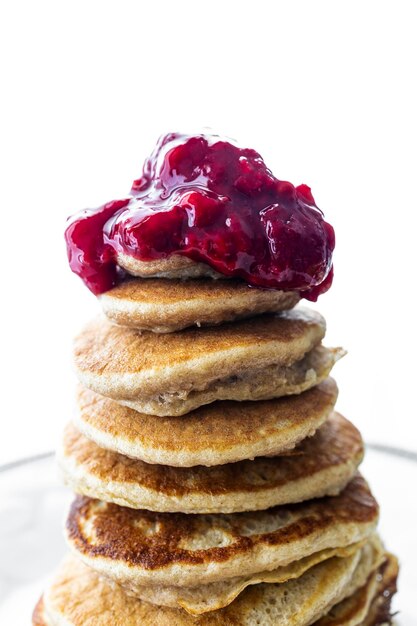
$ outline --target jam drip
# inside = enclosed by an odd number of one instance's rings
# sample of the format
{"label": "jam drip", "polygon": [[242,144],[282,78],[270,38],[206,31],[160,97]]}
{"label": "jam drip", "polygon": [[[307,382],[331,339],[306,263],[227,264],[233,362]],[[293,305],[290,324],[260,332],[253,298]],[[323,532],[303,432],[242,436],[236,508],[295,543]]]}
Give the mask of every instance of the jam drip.
{"label": "jam drip", "polygon": [[145,161],[142,177],[134,181],[131,192],[125,199],[110,202],[94,210],[85,210],[72,218],[65,232],[70,268],[80,276],[93,293],[100,294],[110,289],[123,279],[123,273],[116,262],[118,254],[128,255],[142,261],[164,259],[173,254],[183,255],[195,261],[205,263],[224,276],[241,278],[251,286],[274,289],[299,291],[303,297],[314,301],[332,285],[332,254],[335,244],[334,231],[315,204],[310,188],[305,185],[296,186],[275,178],[258,153],[251,149],[243,149],[215,135],[188,136],[172,133],[161,138],[151,156]]}

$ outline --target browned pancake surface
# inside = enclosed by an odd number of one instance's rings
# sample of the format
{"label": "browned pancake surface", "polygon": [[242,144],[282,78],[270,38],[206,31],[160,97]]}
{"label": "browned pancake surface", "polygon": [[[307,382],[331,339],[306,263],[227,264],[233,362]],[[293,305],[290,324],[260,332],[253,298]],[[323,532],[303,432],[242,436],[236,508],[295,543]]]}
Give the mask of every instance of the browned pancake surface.
{"label": "browned pancake surface", "polygon": [[276,312],[289,309],[296,305],[300,298],[297,293],[272,290],[255,289],[247,286],[244,282],[236,280],[220,280],[204,279],[192,280],[139,278],[126,280],[100,297],[101,303],[108,318],[120,325],[158,332],[171,332],[195,325],[214,325],[233,320],[251,317],[268,312]]}
{"label": "browned pancake surface", "polygon": [[[398,560],[395,555],[388,553],[386,561],[382,565],[379,570],[377,579],[378,585],[378,592],[374,598],[362,626],[378,626],[388,624],[392,624],[394,615],[391,610],[391,605],[392,599],[397,591],[397,581],[399,573],[399,565]],[[335,624],[329,624],[329,626],[338,626]]]}
{"label": "browned pancake surface", "polygon": [[[75,340],[75,361],[78,369],[94,374],[153,372],[179,364],[184,364],[200,357],[204,358],[213,353],[220,355],[239,348],[256,350],[261,359],[286,365],[298,360],[323,338],[325,330],[324,320],[318,314],[300,309],[295,309],[277,316],[269,315],[212,328],[198,329],[192,328],[176,333],[161,335],[150,333],[141,333],[132,329],[118,327],[101,318],[90,323]],[[223,363],[219,362],[219,376]]]}
{"label": "browned pancake surface", "polygon": [[[217,611],[194,617],[178,609],[154,606],[125,595],[121,588],[113,587],[93,571],[74,560],[67,560],[53,582],[52,605],[60,618],[66,618],[72,626],[81,626],[87,622],[93,624],[95,620],[101,624],[108,626],[112,624],[135,626],[142,624],[157,626],[181,625],[212,626],[238,626],[243,623],[247,623],[246,617],[250,611],[250,607],[264,607],[259,612],[260,616],[264,615],[268,619],[268,600],[273,600],[268,590],[274,590],[275,585],[260,585],[247,589],[229,606]],[[361,626],[375,626],[392,623],[390,608],[392,596],[395,592],[398,567],[395,557],[388,555],[387,561],[383,564],[378,573],[378,585],[367,616]],[[361,606],[366,599],[366,586],[330,610],[329,615],[315,622],[315,626],[346,626],[351,618],[360,613]],[[41,597],[34,611],[32,621],[33,626],[59,626],[46,621],[44,601]]]}
{"label": "browned pancake surface", "polygon": [[126,280],[106,293],[113,298],[158,305],[175,304],[181,301],[196,301],[205,300],[209,302],[219,298],[223,300],[233,297],[237,294],[253,294],[269,296],[269,300],[273,300],[274,294],[288,294],[294,300],[295,292],[282,292],[275,290],[267,290],[250,287],[243,282],[236,280],[222,280],[202,279],[189,281],[164,279],[136,279]]}
{"label": "browned pancake surface", "polygon": [[[399,572],[399,568],[397,559],[394,555],[387,553],[384,561],[377,571],[371,574],[366,584],[349,597],[331,609],[329,613],[316,622],[316,626],[343,626],[355,623],[358,615],[366,610],[366,618],[361,622],[361,626],[377,626],[388,625],[392,623],[391,602],[397,590],[397,580]],[[377,587],[369,605],[369,589],[371,586]]]}
{"label": "browned pancake surface", "polygon": [[[60,461],[68,484],[79,493],[138,508],[166,511],[180,511],[197,513],[254,510],[335,493],[341,490],[353,475],[363,456],[363,443],[359,432],[352,424],[338,414],[333,414],[313,437],[305,439],[289,456],[261,457],[254,460],[211,467],[178,468],[159,465],[151,465],[99,447],[85,437],[72,425],[67,427]],[[137,492],[138,486],[148,493]]]}
{"label": "browned pancake surface", "polygon": [[314,432],[331,412],[337,397],[337,387],[333,379],[328,379],[319,385],[301,394],[277,399],[257,402],[239,402],[225,401],[203,406],[182,417],[160,417],[150,416],[120,405],[89,390],[81,389],[78,396],[79,414],[76,421],[79,429],[90,438],[94,439],[98,444],[149,462],[156,462],[160,454],[164,464],[177,465],[214,465],[267,454],[274,454],[290,449],[304,437]]}
{"label": "browned pancake surface", "polygon": [[[279,507],[260,512],[223,515],[191,515],[154,512],[130,509],[80,496],[72,504],[67,522],[67,530],[69,541],[78,552],[89,557],[103,557],[153,571],[175,564],[183,566],[218,564],[258,552],[263,547],[287,545],[311,537],[340,525],[357,525],[373,527],[378,517],[378,506],[365,481],[358,474],[340,495],[298,504]],[[317,544],[316,550],[323,548]],[[361,539],[355,536],[354,541]]]}

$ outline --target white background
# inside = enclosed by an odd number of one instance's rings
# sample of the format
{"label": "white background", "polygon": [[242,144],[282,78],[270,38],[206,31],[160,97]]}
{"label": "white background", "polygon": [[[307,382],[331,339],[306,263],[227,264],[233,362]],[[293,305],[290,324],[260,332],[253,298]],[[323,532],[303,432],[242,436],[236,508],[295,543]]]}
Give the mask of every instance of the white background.
{"label": "white background", "polygon": [[158,136],[169,130],[191,130],[208,126],[258,150],[279,178],[310,185],[318,203],[336,229],[335,285],[317,304],[328,320],[328,345],[344,345],[350,352],[334,371],[341,389],[339,408],[361,427],[367,439],[417,449],[415,300],[416,294],[416,68],[415,3],[402,1],[266,1],[154,2],[36,1],[5,0],[0,17],[1,99],[1,309],[1,419],[0,462],[52,448],[72,410],[74,379],[71,371],[70,350],[72,336],[99,308],[93,297],[67,267],[63,238],[66,215],[126,194]]}

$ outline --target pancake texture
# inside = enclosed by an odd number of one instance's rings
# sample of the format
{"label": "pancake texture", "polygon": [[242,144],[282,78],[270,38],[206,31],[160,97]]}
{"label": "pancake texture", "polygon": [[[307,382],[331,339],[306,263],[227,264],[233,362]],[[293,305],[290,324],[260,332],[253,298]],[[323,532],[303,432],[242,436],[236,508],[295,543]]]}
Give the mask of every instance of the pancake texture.
{"label": "pancake texture", "polygon": [[175,417],[155,417],[135,411],[88,390],[80,389],[78,396],[78,410],[74,417],[75,425],[80,432],[100,446],[147,463],[181,467],[189,467],[198,465],[213,466],[268,455],[276,455],[292,449],[302,440],[314,434],[332,412],[338,393],[336,383],[330,378],[300,395],[289,396],[278,399],[259,402],[218,402],[200,407],[185,416]]}
{"label": "pancake texture", "polygon": [[207,264],[195,261],[185,256],[174,254],[164,259],[160,259],[148,261],[141,261],[130,255],[119,253],[117,256],[117,261],[119,266],[132,276],[146,278],[189,279],[205,277],[209,277],[213,279],[225,279],[224,275],[217,272]]}
{"label": "pancake texture", "polygon": [[[159,606],[169,606],[175,608],[181,608],[193,615],[201,615],[208,612],[221,609],[229,605],[246,589],[250,586],[263,583],[276,584],[299,578],[306,572],[320,563],[332,561],[336,557],[347,562],[347,557],[353,557],[350,561],[358,563],[357,567],[361,569],[359,584],[363,583],[370,572],[379,566],[383,558],[383,545],[377,536],[373,536],[366,544],[354,544],[345,548],[324,550],[269,572],[261,572],[252,576],[240,577],[196,587],[178,587],[160,586],[154,587],[148,586],[134,592],[133,596]],[[354,589],[349,588],[349,594],[353,593]],[[355,574],[355,584],[359,581]],[[130,591],[126,590],[130,596]]]}
{"label": "pancake texture", "polygon": [[163,416],[182,415],[202,405],[218,400],[262,400],[301,392],[317,384],[326,377],[341,354],[339,350],[327,350],[319,345],[325,333],[325,321],[318,313],[305,309],[297,308],[279,315],[268,315],[216,327],[200,329],[193,328],[174,333],[159,335],[118,327],[103,319],[96,320],[88,325],[75,341],[75,367],[81,383],[88,388],[141,412]]}
{"label": "pancake texture", "polygon": [[132,508],[166,512],[201,513],[228,513],[264,509],[279,505],[302,501],[327,495],[337,495],[354,475],[363,457],[363,444],[359,431],[339,414],[333,414],[312,438],[306,439],[288,456],[260,457],[254,460],[212,467],[179,468],[147,464],[101,448],[81,434],[71,424],[66,429],[62,446],[58,454],[58,460],[65,483],[77,493]]}
{"label": "pancake texture", "polygon": [[[391,603],[393,595],[397,592],[397,580],[399,573],[399,565],[398,560],[394,554],[386,553],[386,560],[379,569],[377,577],[377,592],[373,598],[368,612],[362,623],[362,626],[372,626],[389,625],[393,623],[393,615],[391,611]],[[333,626],[331,623],[322,626]]]}
{"label": "pancake texture", "polygon": [[122,404],[140,412],[161,416],[171,415],[178,416],[188,413],[201,406],[220,400],[249,401],[259,401],[302,393],[323,381],[330,373],[335,363],[344,355],[344,351],[340,349],[328,349],[321,346],[312,349],[304,358],[290,366],[271,365],[261,370],[227,378],[216,381],[203,390],[194,390],[160,394],[155,397],[146,398],[142,395],[135,399],[117,400]]}
{"label": "pancake texture", "polygon": [[[245,590],[229,607],[199,616],[192,616],[179,609],[160,607],[127,596],[120,587],[112,585],[72,557],[66,557],[51,586],[38,603],[33,616],[33,626],[149,626],[260,626],[275,626],[281,624],[288,626],[306,626],[313,623],[319,626],[375,626],[382,623],[391,623],[389,617],[389,604],[392,593],[384,600],[383,591],[395,588],[395,562],[389,555],[387,563],[382,566],[379,574],[371,574],[369,580],[375,577],[378,581],[377,591],[371,600],[369,615],[361,622],[363,591],[362,580],[364,568],[359,561],[350,578],[350,583],[346,583],[347,573],[352,566],[352,561],[348,562],[344,559],[331,559],[309,570],[298,580],[292,580],[283,584],[260,584]],[[388,607],[386,622],[379,621],[372,607],[382,599]],[[343,602],[351,588],[358,588],[347,605]],[[330,610],[332,616],[324,622],[317,621]]]}
{"label": "pancake texture", "polygon": [[359,588],[354,594],[349,596],[342,602],[336,605],[316,623],[316,626],[355,626],[359,624],[363,626],[380,626],[392,624],[391,604],[392,598],[397,590],[396,583],[399,571],[397,558],[393,555],[386,552],[384,560],[380,567],[368,577],[367,583]]}
{"label": "pancake texture", "polygon": [[289,292],[251,288],[243,282],[235,280],[218,280],[204,279],[196,280],[140,279],[127,280],[103,294],[99,298],[104,312],[109,319],[118,325],[160,333],[174,332],[192,326],[216,325],[227,322],[255,316],[264,313],[274,313],[293,308],[299,301],[300,297],[296,292]]}
{"label": "pancake texture", "polygon": [[340,495],[256,512],[210,515],[193,515],[153,512],[126,508],[81,496],[77,496],[71,507],[66,526],[68,544],[83,561],[101,573],[132,589],[145,585],[192,586],[197,579],[202,584],[275,569],[325,549],[346,546],[363,540],[372,534],[378,519],[378,506],[364,480],[357,474]]}

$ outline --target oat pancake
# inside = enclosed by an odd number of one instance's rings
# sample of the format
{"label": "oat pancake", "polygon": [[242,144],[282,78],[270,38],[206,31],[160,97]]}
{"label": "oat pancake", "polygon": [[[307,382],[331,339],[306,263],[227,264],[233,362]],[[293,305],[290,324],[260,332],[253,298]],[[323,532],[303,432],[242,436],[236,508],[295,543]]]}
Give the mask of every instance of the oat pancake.
{"label": "oat pancake", "polygon": [[199,465],[212,466],[268,455],[276,455],[291,449],[306,437],[311,436],[331,413],[337,398],[337,387],[333,379],[329,379],[301,394],[272,400],[256,402],[217,402],[203,406],[182,417],[155,417],[135,411],[88,390],[81,389],[78,396],[78,409],[74,417],[77,429],[100,446],[143,461],[147,463],[183,467]]}
{"label": "oat pancake", "polygon": [[398,575],[398,562],[395,556],[385,553],[383,562],[377,570],[371,573],[364,585],[343,601],[334,606],[326,615],[316,622],[316,626],[377,626],[388,625],[392,623],[392,617],[390,609],[392,597],[396,592],[396,582]]}
{"label": "oat pancake", "polygon": [[216,400],[260,400],[301,392],[315,385],[327,376],[339,354],[318,346],[325,333],[325,321],[318,313],[305,309],[297,308],[279,315],[266,315],[217,327],[210,327],[202,329],[192,328],[174,333],[158,335],[117,326],[102,318],[89,324],[77,338],[75,344],[75,364],[79,379],[86,387],[141,412],[160,415],[180,415]]}
{"label": "oat pancake", "polygon": [[261,457],[256,459],[212,467],[197,466],[190,468],[182,468],[148,464],[101,448],[81,434],[72,424],[67,427],[58,457],[64,481],[76,493],[129,507],[165,512],[202,513],[227,513],[265,509],[271,507],[339,493],[353,476],[363,457],[363,443],[359,432],[352,424],[338,414],[333,414],[313,437],[304,440],[289,456]]}
{"label": "oat pancake", "polygon": [[[336,362],[344,355],[344,351],[340,349],[328,349],[322,346],[316,346],[304,358],[290,366],[271,365],[255,372],[229,376],[215,381],[203,390],[182,390],[175,392],[161,393],[156,396],[147,397],[143,394],[133,399],[115,399],[120,403],[137,411],[159,416],[180,416],[188,413],[201,406],[220,400],[249,401],[258,401],[298,394],[310,389],[321,382],[328,376]],[[189,372],[193,378],[194,373]]]}
{"label": "oat pancake", "polygon": [[346,546],[364,539],[372,534],[378,518],[378,506],[364,480],[358,474],[339,495],[306,502],[278,507],[264,511],[210,515],[191,515],[176,513],[159,513],[122,507],[78,495],[71,507],[66,526],[68,543],[86,564],[131,589],[145,585],[192,586],[196,580],[203,584],[277,568],[325,549]]}
{"label": "oat pancake", "polygon": [[[385,561],[379,569],[377,573],[377,589],[376,593],[372,599],[369,609],[362,623],[362,626],[374,626],[389,625],[393,623],[393,615],[391,611],[391,604],[392,598],[397,591],[397,580],[399,572],[399,565],[398,560],[394,554],[387,553]],[[335,622],[330,622],[319,625],[322,626],[351,626],[351,621],[348,625],[347,619],[344,623],[342,620]],[[363,591],[358,601],[357,606],[363,603]],[[339,617],[338,612],[335,611],[335,617]],[[347,610],[354,608],[348,605]]]}
{"label": "oat pancake", "polygon": [[[356,626],[360,624],[372,626],[382,623],[373,606],[383,603],[386,607],[385,615],[389,624],[389,604],[394,590],[397,572],[395,559],[389,557],[378,573],[371,574],[364,586],[363,580],[364,570],[363,563],[359,562],[346,583],[346,576],[353,562],[335,558],[321,564],[305,573],[302,578],[282,584],[261,584],[247,589],[229,606],[221,610],[194,617],[179,609],[154,606],[126,595],[120,587],[115,587],[73,557],[66,557],[51,586],[38,603],[33,615],[33,626],[163,626],[253,626],[261,624],[265,626],[274,626],[278,623],[287,626],[305,626],[314,622],[318,626]],[[364,601],[364,590],[377,578],[377,588],[371,602],[369,613],[362,622],[363,602],[369,602],[370,593]],[[359,589],[349,598],[349,604],[343,602],[348,592],[355,587]],[[316,621],[331,609],[329,616],[324,622]]]}
{"label": "oat pancake", "polygon": [[[129,589],[125,589],[127,593],[141,600],[160,606],[168,606],[174,608],[181,608],[191,615],[201,615],[208,612],[221,609],[229,605],[246,589],[251,586],[263,583],[276,584],[299,578],[310,569],[323,562],[335,557],[344,558],[354,556],[358,553],[357,559],[361,561],[360,568],[364,572],[359,579],[364,583],[371,570],[375,570],[382,563],[384,552],[383,546],[378,536],[374,535],[367,542],[353,544],[344,548],[324,550],[305,558],[268,572],[262,572],[248,576],[229,579],[215,583],[193,587],[158,586],[154,587],[146,586],[131,593]],[[355,589],[349,589],[349,594],[353,593]]]}
{"label": "oat pancake", "polygon": [[122,326],[162,333],[177,331],[190,326],[200,326],[215,325],[226,322],[255,316],[264,313],[273,313],[289,309],[295,306],[301,297],[295,292],[288,292],[251,288],[241,281],[233,280],[219,280],[215,281],[208,279],[195,280],[143,279],[132,279],[123,282],[99,297],[104,312],[110,320]]}
{"label": "oat pancake", "polygon": [[129,274],[134,277],[153,278],[182,279],[184,280],[196,278],[207,277],[214,279],[225,279],[225,276],[217,272],[207,264],[201,262],[197,262],[183,255],[173,254],[164,259],[159,259],[148,261],[142,261],[130,255],[119,253],[117,256],[118,265],[122,268]]}

